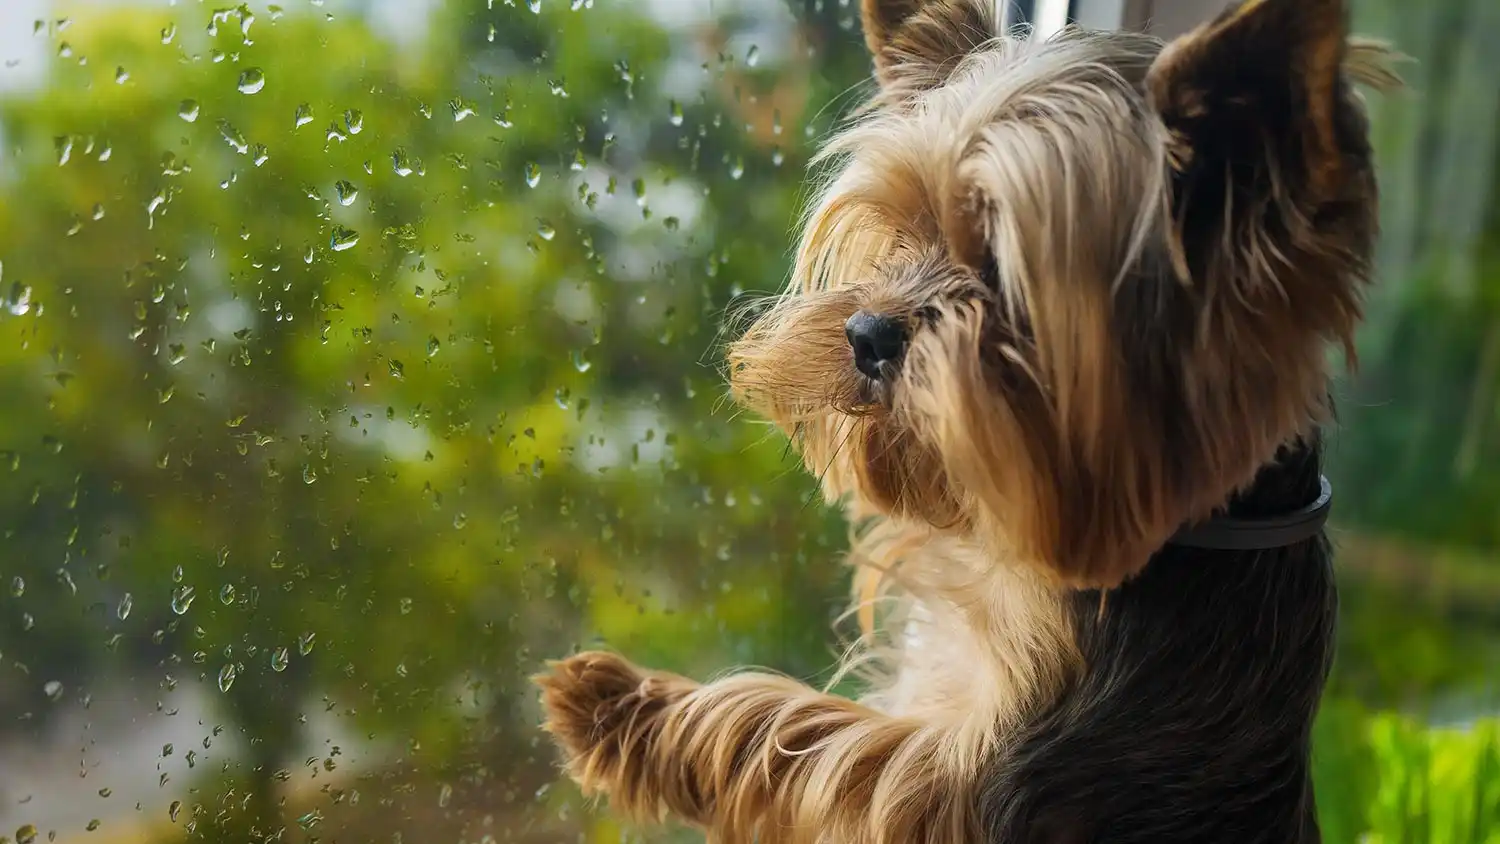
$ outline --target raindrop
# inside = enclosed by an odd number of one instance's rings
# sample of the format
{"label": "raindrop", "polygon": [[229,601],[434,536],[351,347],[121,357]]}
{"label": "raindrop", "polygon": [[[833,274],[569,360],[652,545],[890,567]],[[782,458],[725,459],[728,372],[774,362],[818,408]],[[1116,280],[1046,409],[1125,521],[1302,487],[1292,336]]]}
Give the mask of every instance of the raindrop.
{"label": "raindrop", "polygon": [[681,104],[674,99],[669,101],[669,122],[674,126],[681,126],[684,121],[684,116]]}
{"label": "raindrop", "polygon": [[188,612],[195,597],[194,586],[178,586],[173,589],[171,600],[171,609],[176,615],[181,616]]}
{"label": "raindrop", "polygon": [[586,350],[574,350],[571,356],[573,365],[576,371],[581,373],[589,371],[593,363],[588,359]]}
{"label": "raindrop", "polygon": [[537,235],[545,241],[552,241],[556,235],[556,230],[548,221],[538,219]]}
{"label": "raindrop", "polygon": [[461,99],[455,98],[449,103],[453,116],[454,122],[460,122],[469,117],[475,114],[475,110]]}
{"label": "raindrop", "polygon": [[305,632],[298,637],[298,650],[300,654],[306,656],[313,650],[316,638],[316,634],[312,632]]}
{"label": "raindrop", "polygon": [[189,99],[183,99],[179,105],[178,116],[186,122],[195,122],[200,114],[200,106],[195,100]]}
{"label": "raindrop", "polygon": [[350,229],[339,227],[335,227],[330,242],[330,246],[333,251],[338,252],[350,249],[358,243],[359,239],[358,233]]}
{"label": "raindrop", "polygon": [[69,135],[55,137],[54,143],[59,167],[60,166],[66,165],[70,159],[74,144],[74,138]]}
{"label": "raindrop", "polygon": [[440,808],[444,808],[448,807],[452,797],[453,790],[450,784],[443,783],[439,791],[438,804]]}
{"label": "raindrop", "polygon": [[541,176],[541,170],[538,164],[534,162],[528,162],[525,167],[525,182],[529,188],[535,188],[539,184]]}
{"label": "raindrop", "polygon": [[394,151],[392,156],[393,162],[393,171],[399,176],[404,177],[410,175],[414,169],[410,160],[408,154],[404,148],[399,148]]}
{"label": "raindrop", "polygon": [[219,598],[222,604],[227,606],[233,604],[236,593],[235,587],[231,584],[226,583],[221,588],[219,592]]}
{"label": "raindrop", "polygon": [[248,153],[249,144],[238,130],[226,120],[221,118],[217,124],[221,134],[225,141],[240,154]]}
{"label": "raindrop", "polygon": [[228,663],[221,668],[218,674],[217,683],[220,691],[226,693],[230,691],[237,676],[238,672],[234,663]]}
{"label": "raindrop", "polygon": [[314,809],[298,817],[296,822],[303,830],[309,830],[316,826],[323,818],[320,810]]}
{"label": "raindrop", "polygon": [[361,111],[353,109],[345,110],[344,117],[345,126],[350,135],[359,134],[363,128],[363,116]]}
{"label": "raindrop", "polygon": [[43,690],[50,701],[57,702],[62,698],[65,689],[62,683],[56,680],[52,680],[44,683]]}
{"label": "raindrop", "polygon": [[294,117],[294,128],[299,128],[304,125],[313,121],[314,118],[311,106],[307,103],[298,104]]}
{"label": "raindrop", "polygon": [[129,80],[129,73],[122,66],[118,66],[115,75],[115,80],[116,84],[123,84]]}
{"label": "raindrop", "polygon": [[316,483],[318,477],[314,468],[309,464],[304,466],[302,475],[304,483],[308,485]]}
{"label": "raindrop", "polygon": [[174,800],[170,803],[168,811],[170,820],[174,823],[176,822],[180,813],[182,806],[181,801]]}
{"label": "raindrop", "polygon": [[34,844],[38,835],[38,829],[32,824],[26,824],[19,827],[15,833],[17,844]]}
{"label": "raindrop", "polygon": [[757,66],[759,59],[759,49],[758,45],[751,45],[748,50],[746,56],[746,63],[749,67],[753,67]]}
{"label": "raindrop", "polygon": [[529,11],[530,11],[534,14],[540,14],[541,8],[541,0],[526,0],[526,5]]}
{"label": "raindrop", "polygon": [[257,67],[246,68],[240,75],[237,85],[238,90],[244,94],[255,94],[262,90],[265,84],[265,79],[263,71]]}
{"label": "raindrop", "polygon": [[31,309],[32,304],[31,299],[32,289],[16,281],[11,287],[9,294],[5,297],[4,304],[5,309],[12,315],[18,316],[27,314]]}
{"label": "raindrop", "polygon": [[439,340],[436,336],[430,336],[427,346],[427,356],[431,358],[437,355],[441,348],[441,344]]}
{"label": "raindrop", "polygon": [[353,184],[346,180],[339,180],[335,185],[335,190],[337,197],[339,203],[344,206],[348,206],[354,203],[358,196],[358,190]]}
{"label": "raindrop", "polygon": [[26,585],[24,579],[18,575],[12,578],[11,589],[11,593],[13,597],[22,597],[25,593]]}
{"label": "raindrop", "polygon": [[285,647],[280,647],[275,650],[271,657],[271,667],[278,673],[283,671],[289,666],[289,650]]}
{"label": "raindrop", "polygon": [[118,619],[122,621],[127,620],[131,612],[133,605],[133,596],[128,592],[123,595],[118,604],[116,614]]}

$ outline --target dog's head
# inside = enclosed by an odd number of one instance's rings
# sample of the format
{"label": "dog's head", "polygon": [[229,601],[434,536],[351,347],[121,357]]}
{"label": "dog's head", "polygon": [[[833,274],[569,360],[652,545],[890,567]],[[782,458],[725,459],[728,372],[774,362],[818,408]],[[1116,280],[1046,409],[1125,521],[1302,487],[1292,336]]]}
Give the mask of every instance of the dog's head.
{"label": "dog's head", "polygon": [[1376,228],[1376,192],[1364,115],[1351,83],[1391,81],[1378,48],[1348,40],[1342,0],[1250,0],[1171,44],[1138,34],[1065,32],[1043,44],[1005,37],[985,0],[863,0],[864,26],[879,89],[868,107],[819,154],[829,176],[806,220],[790,287],[730,349],[731,382],[738,399],[788,431],[832,498],[850,495],[853,512],[928,523],[1050,570],[1073,585],[1113,585],[1138,570],[1181,523],[1214,511],[1287,441],[1308,429],[1324,410],[1328,344],[1349,348],[1360,312]]}

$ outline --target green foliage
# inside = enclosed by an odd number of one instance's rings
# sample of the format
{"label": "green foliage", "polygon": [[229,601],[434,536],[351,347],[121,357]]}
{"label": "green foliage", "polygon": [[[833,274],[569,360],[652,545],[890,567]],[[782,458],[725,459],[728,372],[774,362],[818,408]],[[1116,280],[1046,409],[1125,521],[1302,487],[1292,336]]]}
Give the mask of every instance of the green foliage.
{"label": "green foliage", "polygon": [[1393,713],[1370,713],[1347,700],[1326,707],[1319,720],[1315,740],[1315,776],[1325,840],[1343,842],[1365,841],[1371,844],[1491,844],[1500,840],[1500,719],[1486,719],[1462,728],[1436,728]]}

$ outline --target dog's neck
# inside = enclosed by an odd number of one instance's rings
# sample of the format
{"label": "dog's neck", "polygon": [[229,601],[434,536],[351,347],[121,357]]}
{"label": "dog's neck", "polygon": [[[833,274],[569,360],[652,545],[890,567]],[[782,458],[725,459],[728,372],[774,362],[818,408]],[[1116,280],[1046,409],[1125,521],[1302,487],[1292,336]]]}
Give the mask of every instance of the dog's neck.
{"label": "dog's neck", "polygon": [[1265,550],[1293,545],[1319,535],[1326,524],[1331,507],[1332,490],[1326,478],[1321,475],[1321,447],[1316,436],[1308,441],[1300,440],[1281,449],[1274,460],[1263,467],[1249,487],[1235,494],[1225,506],[1205,520],[1183,526],[1169,543],[1180,547],[1228,551]]}

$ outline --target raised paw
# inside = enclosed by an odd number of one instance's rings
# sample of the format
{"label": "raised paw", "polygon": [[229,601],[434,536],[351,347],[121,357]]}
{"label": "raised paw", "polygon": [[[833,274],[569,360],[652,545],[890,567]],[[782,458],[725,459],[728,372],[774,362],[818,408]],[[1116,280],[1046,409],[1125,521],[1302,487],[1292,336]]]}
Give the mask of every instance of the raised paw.
{"label": "raised paw", "polygon": [[548,664],[548,670],[531,678],[541,688],[541,699],[546,715],[544,726],[565,753],[571,775],[588,790],[612,792],[622,783],[616,781],[627,770],[640,770],[640,764],[629,765],[632,755],[639,757],[649,749],[665,709],[691,691],[695,684],[680,677],[641,669],[619,655],[601,652],[586,652]]}

